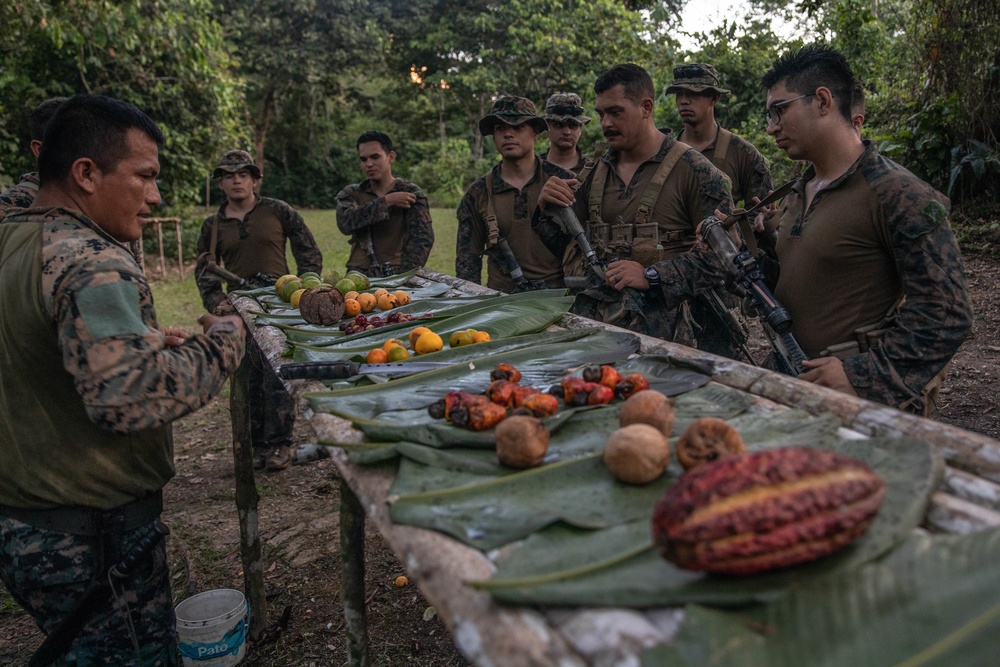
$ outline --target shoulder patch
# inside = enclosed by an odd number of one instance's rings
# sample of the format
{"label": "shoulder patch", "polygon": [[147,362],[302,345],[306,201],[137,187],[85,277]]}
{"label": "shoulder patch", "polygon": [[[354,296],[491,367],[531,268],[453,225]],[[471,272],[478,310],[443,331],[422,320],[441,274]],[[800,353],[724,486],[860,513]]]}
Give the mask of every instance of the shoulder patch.
{"label": "shoulder patch", "polygon": [[939,225],[947,219],[948,215],[948,211],[942,203],[936,200],[931,200],[924,208],[922,213],[926,220],[927,220],[935,225]]}
{"label": "shoulder patch", "polygon": [[138,287],[134,282],[119,281],[112,283],[85,287],[77,293],[76,303],[84,323],[94,340],[98,340],[109,337],[127,335],[143,335],[148,333],[148,328],[142,320]]}

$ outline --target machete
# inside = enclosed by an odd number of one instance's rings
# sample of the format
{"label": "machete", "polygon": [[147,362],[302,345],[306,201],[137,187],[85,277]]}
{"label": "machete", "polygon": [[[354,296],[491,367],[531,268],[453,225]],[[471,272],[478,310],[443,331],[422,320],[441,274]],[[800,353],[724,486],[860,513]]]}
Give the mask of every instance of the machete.
{"label": "machete", "polygon": [[314,361],[312,362],[303,362],[287,363],[279,367],[278,372],[279,376],[284,379],[344,379],[366,374],[381,375],[408,375],[455,365],[448,362],[422,362],[418,361],[399,363],[365,364],[348,361]]}

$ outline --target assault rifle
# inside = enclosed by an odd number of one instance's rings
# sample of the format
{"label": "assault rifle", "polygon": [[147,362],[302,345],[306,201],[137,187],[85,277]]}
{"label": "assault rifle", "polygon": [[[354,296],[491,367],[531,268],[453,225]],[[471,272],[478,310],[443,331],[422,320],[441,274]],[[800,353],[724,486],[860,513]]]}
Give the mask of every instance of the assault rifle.
{"label": "assault rifle", "polygon": [[583,276],[584,283],[577,285],[572,283],[579,281],[579,277],[571,276],[566,276],[566,286],[575,289],[583,289],[592,286],[606,283],[606,264],[600,259],[588,240],[582,225],[571,207],[560,207],[552,206],[547,209],[555,220],[572,236],[585,257],[587,276]]}
{"label": "assault rifle", "polygon": [[370,261],[370,265],[367,271],[368,277],[386,277],[395,275],[396,271],[392,264],[389,262],[380,263],[375,250],[370,227],[359,234],[359,239]]}
{"label": "assault rifle", "polygon": [[533,281],[524,276],[523,271],[506,238],[502,236],[495,246],[487,251],[494,260],[500,265],[501,269],[515,281],[515,291],[520,292],[546,289],[546,284],[543,280]]}
{"label": "assault rifle", "polygon": [[[802,362],[809,360],[791,332],[792,319],[789,313],[777,300],[765,283],[762,270],[745,245],[738,249],[727,231],[726,223],[714,217],[709,217],[702,224],[701,234],[734,279],[736,292],[749,299],[760,318],[765,332],[774,350],[780,371],[788,375],[797,376],[807,371]],[[728,221],[730,226],[736,221],[732,215]]]}
{"label": "assault rifle", "polygon": [[213,275],[222,279],[228,284],[230,290],[247,290],[272,286],[276,283],[276,278],[267,274],[258,272],[249,278],[245,279],[219,266],[213,261],[206,261],[201,266],[198,272],[196,280],[201,280],[205,273]]}

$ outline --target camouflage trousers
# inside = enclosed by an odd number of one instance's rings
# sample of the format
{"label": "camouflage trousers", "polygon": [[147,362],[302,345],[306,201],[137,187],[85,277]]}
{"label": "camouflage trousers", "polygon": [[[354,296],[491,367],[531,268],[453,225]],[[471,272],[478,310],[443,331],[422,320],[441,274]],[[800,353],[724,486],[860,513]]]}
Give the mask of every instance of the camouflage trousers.
{"label": "camouflage trousers", "polygon": [[[141,561],[131,578],[115,585],[117,595],[110,593],[95,606],[92,614],[63,657],[53,664],[82,667],[102,665],[155,667],[180,665],[165,546],[162,540],[154,550]],[[102,568],[100,538],[80,536],[42,529],[0,514],[0,578],[13,597],[33,618],[45,635],[55,629],[87,591]],[[152,523],[134,530],[126,532],[106,557],[108,564],[116,563],[148,532]],[[133,638],[129,627],[129,618],[136,634]],[[25,664],[29,657],[26,649]]]}
{"label": "camouflage trousers", "polygon": [[247,351],[250,365],[248,394],[251,426],[251,438],[255,450],[264,451],[291,444],[296,414],[294,401],[274,372],[266,356],[252,337],[247,337]]}

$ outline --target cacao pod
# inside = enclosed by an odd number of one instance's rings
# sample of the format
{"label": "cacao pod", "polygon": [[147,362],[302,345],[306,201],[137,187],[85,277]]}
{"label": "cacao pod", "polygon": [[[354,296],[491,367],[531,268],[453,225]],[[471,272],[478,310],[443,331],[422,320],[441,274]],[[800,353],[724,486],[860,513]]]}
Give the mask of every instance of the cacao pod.
{"label": "cacao pod", "polygon": [[337,323],[343,317],[345,310],[345,299],[343,293],[329,285],[322,284],[306,290],[301,296],[298,304],[300,313],[305,321],[312,324],[327,326]]}
{"label": "cacao pod", "polygon": [[653,538],[665,559],[684,569],[727,574],[751,574],[815,560],[839,550],[864,533],[879,510],[885,494],[885,482],[864,463],[835,452],[798,447],[789,447],[730,456],[686,472],[657,504],[652,523]]}

